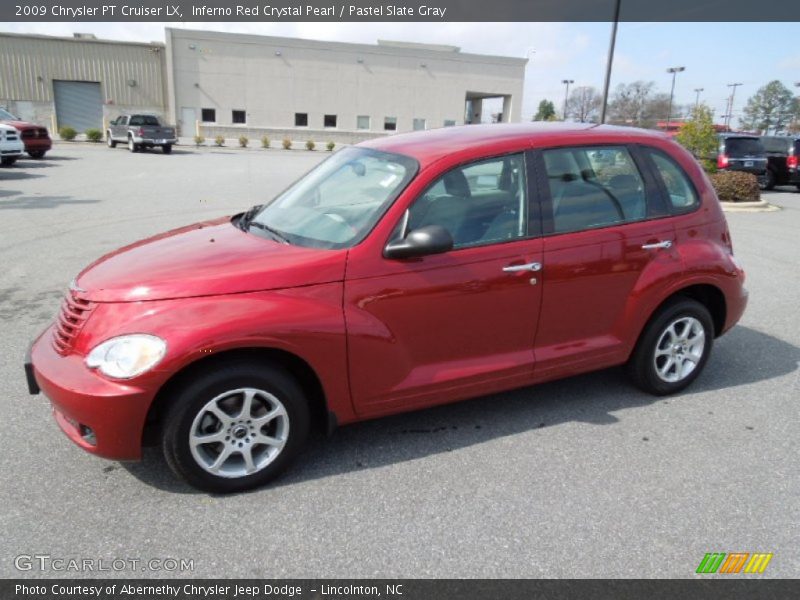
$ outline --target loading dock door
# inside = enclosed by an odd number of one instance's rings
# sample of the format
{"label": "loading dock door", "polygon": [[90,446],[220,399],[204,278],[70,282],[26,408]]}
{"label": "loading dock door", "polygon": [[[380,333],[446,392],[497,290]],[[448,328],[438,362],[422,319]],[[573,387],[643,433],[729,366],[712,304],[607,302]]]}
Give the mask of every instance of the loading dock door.
{"label": "loading dock door", "polygon": [[57,124],[59,128],[67,126],[74,128],[78,133],[82,133],[91,128],[103,129],[103,106],[100,82],[66,81],[53,80]]}

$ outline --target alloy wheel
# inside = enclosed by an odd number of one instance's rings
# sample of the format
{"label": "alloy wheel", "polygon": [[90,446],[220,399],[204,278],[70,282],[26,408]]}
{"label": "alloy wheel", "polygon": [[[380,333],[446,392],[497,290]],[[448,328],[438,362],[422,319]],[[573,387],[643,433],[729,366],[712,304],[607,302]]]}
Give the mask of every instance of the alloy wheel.
{"label": "alloy wheel", "polygon": [[653,357],[656,375],[662,380],[669,383],[673,383],[681,381],[690,375],[695,369],[702,358],[705,346],[705,330],[701,322],[694,317],[684,316],[670,322],[659,337]]}

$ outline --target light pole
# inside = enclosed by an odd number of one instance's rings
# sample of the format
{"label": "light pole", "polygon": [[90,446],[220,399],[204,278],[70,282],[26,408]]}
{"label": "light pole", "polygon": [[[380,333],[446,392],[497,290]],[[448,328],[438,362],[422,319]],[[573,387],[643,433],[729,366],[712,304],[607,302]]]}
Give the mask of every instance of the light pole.
{"label": "light pole", "polygon": [[565,94],[563,114],[563,120],[566,121],[567,119],[568,94],[569,90],[569,85],[575,82],[573,81],[575,80],[565,79],[561,81],[565,86]]}
{"label": "light pole", "polygon": [[668,112],[666,125],[665,130],[668,134],[669,132],[674,92],[676,77],[677,73],[685,71],[685,67],[681,66],[679,67],[672,67],[667,69],[667,73],[672,74],[672,80]]}
{"label": "light pole", "polygon": [[696,94],[695,111],[697,110],[699,106],[699,102],[700,94],[705,89],[703,88],[695,88],[694,90]]}
{"label": "light pole", "polygon": [[733,110],[736,88],[742,85],[742,83],[733,83],[728,85],[732,90],[731,95],[729,99],[729,107],[727,111],[726,130],[730,130],[730,125],[731,119],[733,115]]}
{"label": "light pole", "polygon": [[611,73],[614,55],[615,45],[621,5],[621,0],[615,0],[614,16],[607,60],[602,102],[600,123],[604,124],[606,119]]}

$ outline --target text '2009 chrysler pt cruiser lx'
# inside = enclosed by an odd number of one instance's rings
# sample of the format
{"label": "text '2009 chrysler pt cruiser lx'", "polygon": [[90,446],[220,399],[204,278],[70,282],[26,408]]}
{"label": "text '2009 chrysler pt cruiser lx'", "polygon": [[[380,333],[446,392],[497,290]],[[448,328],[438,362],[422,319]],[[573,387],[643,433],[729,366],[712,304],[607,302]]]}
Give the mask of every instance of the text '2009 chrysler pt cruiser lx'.
{"label": "text '2009 chrysler pt cruiser lx'", "polygon": [[41,390],[51,400],[56,421],[73,442],[92,453],[116,460],[138,460],[144,442],[157,439],[172,470],[195,487],[213,491],[236,491],[263,484],[277,475],[301,451],[312,423],[335,425],[440,404],[626,363],[635,384],[652,394],[668,394],[682,389],[700,375],[715,339],[737,323],[747,303],[743,271],[734,257],[729,231],[717,197],[696,160],[660,133],[604,126],[547,124],[467,126],[392,136],[339,150],[270,202],[233,217],[196,224],[147,239],[103,257],[78,275],[65,299],[56,323],[35,340],[25,366],[32,394]]}

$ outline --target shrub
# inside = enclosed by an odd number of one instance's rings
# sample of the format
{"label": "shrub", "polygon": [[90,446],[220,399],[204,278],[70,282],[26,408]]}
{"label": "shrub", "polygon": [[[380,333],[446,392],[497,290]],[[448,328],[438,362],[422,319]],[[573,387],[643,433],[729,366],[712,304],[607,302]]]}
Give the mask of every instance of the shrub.
{"label": "shrub", "polygon": [[334,147],[335,149],[335,144],[333,141],[329,141],[328,143],[327,141],[326,147],[328,151],[333,151]]}
{"label": "shrub", "polygon": [[755,202],[760,200],[760,193],[758,183],[756,176],[750,173],[733,171],[720,171],[709,176],[713,186],[721,202]]}
{"label": "shrub", "polygon": [[316,150],[315,149],[315,142],[312,140],[308,140],[305,144],[306,149],[310,151]]}
{"label": "shrub", "polygon": [[291,149],[292,147],[292,141],[287,137],[282,140],[282,147],[287,150]]}
{"label": "shrub", "polygon": [[264,135],[261,139],[261,144],[262,148],[269,148],[270,146],[270,140],[268,136]]}
{"label": "shrub", "polygon": [[74,140],[77,134],[76,130],[73,127],[66,126],[59,129],[59,135],[63,140],[70,141]]}
{"label": "shrub", "polygon": [[224,146],[225,142],[225,138],[221,135],[217,135],[215,138],[215,144],[219,147],[220,147]]}
{"label": "shrub", "polygon": [[194,142],[196,146],[197,147],[198,147],[205,144],[205,140],[206,141],[204,137],[200,135],[196,135],[194,138]]}
{"label": "shrub", "polygon": [[699,105],[693,110],[691,118],[681,126],[675,139],[689,151],[701,164],[707,173],[712,173],[716,171],[716,165],[712,159],[716,154],[718,143],[718,136],[713,123],[713,115],[710,109],[705,105]]}
{"label": "shrub", "polygon": [[241,135],[238,140],[239,144],[240,147],[245,148],[248,146],[249,142],[249,138],[245,135]]}
{"label": "shrub", "polygon": [[85,134],[88,141],[97,143],[101,141],[103,137],[103,132],[99,129],[93,128],[85,130]]}

